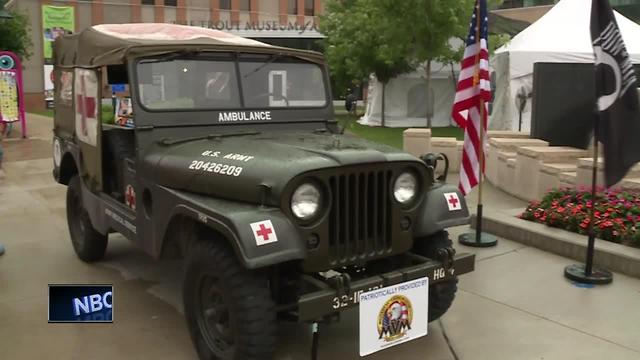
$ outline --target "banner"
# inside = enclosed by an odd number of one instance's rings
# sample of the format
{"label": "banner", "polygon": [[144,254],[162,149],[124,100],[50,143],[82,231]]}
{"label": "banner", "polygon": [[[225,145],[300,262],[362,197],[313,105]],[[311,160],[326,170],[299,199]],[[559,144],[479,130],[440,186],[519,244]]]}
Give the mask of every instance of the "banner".
{"label": "banner", "polygon": [[52,49],[53,41],[60,35],[73,33],[75,30],[75,21],[74,6],[58,6],[42,5],[42,15],[43,43],[44,59],[52,59]]}

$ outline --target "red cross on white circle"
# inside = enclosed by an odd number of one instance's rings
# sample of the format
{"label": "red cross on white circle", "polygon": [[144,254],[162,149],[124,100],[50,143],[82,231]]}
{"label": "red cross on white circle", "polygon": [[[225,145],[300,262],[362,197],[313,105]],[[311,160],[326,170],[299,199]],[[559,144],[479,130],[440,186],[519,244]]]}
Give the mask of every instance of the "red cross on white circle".
{"label": "red cross on white circle", "polygon": [[447,204],[449,211],[459,210],[463,209],[459,198],[457,193],[453,192],[455,193],[445,193],[444,196],[447,202]]}
{"label": "red cross on white circle", "polygon": [[133,210],[137,209],[136,208],[136,196],[134,188],[130,185],[127,185],[125,195],[125,201],[126,205],[130,207]]}

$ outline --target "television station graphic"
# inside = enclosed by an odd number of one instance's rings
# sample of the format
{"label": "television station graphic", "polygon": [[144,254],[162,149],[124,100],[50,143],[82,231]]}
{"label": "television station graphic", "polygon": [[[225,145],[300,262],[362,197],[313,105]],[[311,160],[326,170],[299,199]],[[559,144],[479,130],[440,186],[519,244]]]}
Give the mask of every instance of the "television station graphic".
{"label": "television station graphic", "polygon": [[369,291],[361,294],[359,299],[360,305],[359,309],[360,317],[360,356],[365,356],[384,349],[427,335],[428,325],[428,278],[425,277],[395,285]]}
{"label": "television station graphic", "polygon": [[50,284],[48,294],[48,323],[74,323],[79,322],[102,323],[113,323],[113,287],[111,284],[91,285],[68,284]]}

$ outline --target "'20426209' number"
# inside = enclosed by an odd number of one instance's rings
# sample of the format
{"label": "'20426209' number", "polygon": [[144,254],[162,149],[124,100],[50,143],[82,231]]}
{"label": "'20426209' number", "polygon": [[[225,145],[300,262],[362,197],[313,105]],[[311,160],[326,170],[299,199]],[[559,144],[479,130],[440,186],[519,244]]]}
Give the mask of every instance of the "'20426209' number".
{"label": "'20426209' number", "polygon": [[213,162],[208,162],[193,160],[191,164],[189,165],[189,169],[205,171],[223,175],[230,176],[238,177],[242,173],[243,169],[242,167],[231,165],[222,164]]}

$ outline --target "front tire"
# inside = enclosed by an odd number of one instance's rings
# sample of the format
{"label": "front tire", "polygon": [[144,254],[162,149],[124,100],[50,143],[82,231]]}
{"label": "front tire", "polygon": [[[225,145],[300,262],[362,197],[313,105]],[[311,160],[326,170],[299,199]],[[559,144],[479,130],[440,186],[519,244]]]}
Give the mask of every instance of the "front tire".
{"label": "front tire", "polygon": [[96,231],[92,224],[88,213],[84,207],[82,196],[81,181],[79,175],[74,175],[70,181],[67,188],[66,204],[67,220],[71,239],[74,250],[79,258],[83,261],[89,263],[97,261],[104,257],[106,250],[108,241],[108,237]]}
{"label": "front tire", "polygon": [[211,240],[196,242],[189,251],[187,258],[183,293],[184,309],[188,327],[197,352],[200,359],[251,360],[270,359],[275,351],[276,313],[266,277],[260,273],[247,270],[239,264],[232,250],[224,243],[219,243]]}
{"label": "front tire", "polygon": [[[429,289],[429,300],[428,321],[431,322],[438,319],[445,314],[453,302],[457,289],[458,278],[455,276],[444,281],[431,285]],[[438,259],[437,253],[440,248],[452,247],[452,243],[446,231],[441,231],[426,238],[417,239],[414,248],[414,252],[420,255],[433,259]]]}

